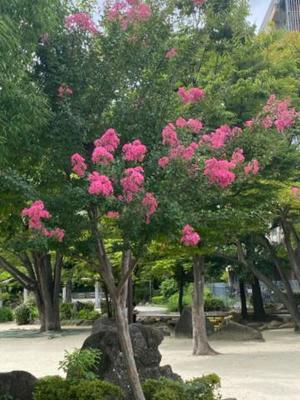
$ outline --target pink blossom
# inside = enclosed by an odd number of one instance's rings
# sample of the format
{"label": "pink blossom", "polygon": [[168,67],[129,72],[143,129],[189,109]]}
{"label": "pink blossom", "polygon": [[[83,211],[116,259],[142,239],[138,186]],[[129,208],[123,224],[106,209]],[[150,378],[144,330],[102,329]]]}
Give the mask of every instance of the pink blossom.
{"label": "pink blossom", "polygon": [[136,140],[131,143],[125,144],[122,149],[122,150],[124,154],[124,159],[127,161],[135,161],[142,162],[144,159],[147,150],[146,146],[142,144],[140,140]]}
{"label": "pink blossom", "polygon": [[192,0],[194,5],[200,5],[200,6],[204,4],[207,0]]}
{"label": "pink blossom", "polygon": [[105,147],[101,146],[97,146],[99,147],[95,147],[95,148],[92,155],[92,160],[94,164],[109,165],[114,159],[113,155],[109,152],[107,151]]}
{"label": "pink blossom", "polygon": [[203,136],[202,139],[203,142],[208,142],[214,148],[218,148],[223,147],[225,143],[230,136],[232,136],[232,132],[231,128],[227,125],[223,125],[214,132],[211,133]]}
{"label": "pink blossom", "polygon": [[62,96],[67,95],[72,96],[73,94],[73,89],[70,87],[64,84],[61,84],[58,89],[58,96],[60,97],[64,97]]}
{"label": "pink blossom", "polygon": [[[271,95],[263,109],[263,111],[268,115],[262,120],[262,124],[264,127],[266,119],[269,123],[267,124],[273,126],[273,122],[278,131],[278,132],[282,133],[288,127],[293,125],[298,115],[295,109],[290,106],[290,100],[285,100],[281,101],[277,99],[275,95]],[[271,125],[271,121],[272,121],[272,125]]]}
{"label": "pink blossom", "polygon": [[201,239],[199,234],[195,231],[193,227],[189,225],[185,225],[182,231],[182,235],[183,234],[180,242],[186,246],[196,247],[199,243]]}
{"label": "pink blossom", "polygon": [[245,159],[243,152],[243,149],[239,148],[237,148],[234,152],[232,156],[231,161],[235,166],[240,163],[243,163]]}
{"label": "pink blossom", "polygon": [[51,217],[50,213],[46,210],[43,201],[39,200],[38,200],[34,202],[33,202],[29,208],[24,208],[20,214],[24,217],[28,217],[29,219],[29,228],[32,229],[41,230],[43,226],[42,219],[50,219]]}
{"label": "pink blossom", "polygon": [[108,197],[112,195],[113,193],[113,188],[112,184],[110,180],[107,176],[103,175],[100,175],[98,172],[94,171],[88,177],[89,182],[90,184],[88,190],[88,192],[92,195],[101,195],[104,197]]}
{"label": "pink blossom", "polygon": [[205,166],[204,175],[207,176],[211,183],[215,183],[219,184],[223,188],[225,188],[232,184],[235,180],[236,176],[231,170],[235,167],[233,163],[226,160],[217,160],[216,158],[212,158],[205,161]]}
{"label": "pink blossom", "polygon": [[259,171],[259,164],[257,160],[255,159],[254,159],[246,165],[244,169],[245,174],[248,175],[248,174],[253,173],[253,175],[257,175]]}
{"label": "pink blossom", "polygon": [[143,168],[139,166],[140,167],[129,168],[124,171],[124,176],[121,180],[121,185],[123,189],[123,197],[125,201],[129,203],[130,202],[134,199],[135,194],[139,193],[141,191],[144,181],[144,172]]}
{"label": "pink blossom", "polygon": [[262,121],[262,126],[264,129],[268,129],[272,127],[273,125],[273,118],[272,120],[271,116],[266,116]]}
{"label": "pink blossom", "polygon": [[175,128],[175,126],[171,123],[170,123],[163,129],[162,134],[162,143],[165,145],[170,145],[168,146],[174,147],[178,145],[179,143],[179,142]]}
{"label": "pink blossom", "polygon": [[184,128],[187,124],[187,122],[184,118],[180,117],[176,120],[176,126],[180,128]]}
{"label": "pink blossom", "polygon": [[196,119],[190,119],[187,121],[187,125],[191,130],[192,132],[198,134],[203,127],[203,123],[200,120]]}
{"label": "pink blossom", "polygon": [[137,22],[144,22],[150,19],[152,14],[152,10],[148,4],[133,0],[128,0],[126,1],[117,1],[109,8],[107,12],[107,16],[108,20],[113,21],[117,21],[120,25],[121,29],[126,30],[130,24]]}
{"label": "pink blossom", "polygon": [[245,126],[250,127],[254,125],[254,121],[251,119],[252,120],[248,120],[245,122]]}
{"label": "pink blossom", "polygon": [[199,101],[204,95],[204,90],[200,88],[191,88],[187,90],[183,87],[180,87],[178,90],[178,94],[182,99],[183,103],[187,104],[191,103],[195,103]]}
{"label": "pink blossom", "polygon": [[94,34],[99,33],[95,24],[87,13],[82,12],[80,13],[76,13],[65,17],[65,26],[69,29],[78,29],[88,31]]}
{"label": "pink blossom", "polygon": [[95,140],[94,145],[97,147],[101,146],[105,148],[108,152],[114,152],[117,148],[120,142],[119,136],[115,129],[111,128],[109,128],[99,139]]}
{"label": "pink blossom", "polygon": [[65,234],[65,231],[62,229],[57,227],[52,230],[45,230],[44,232],[44,236],[45,236],[56,239],[57,241],[62,242],[64,238]]}
{"label": "pink blossom", "polygon": [[136,12],[136,19],[140,21],[146,21],[151,18],[152,13],[151,9],[149,5],[144,3],[143,3],[136,5],[135,14]]}
{"label": "pink blossom", "polygon": [[76,153],[71,156],[71,162],[73,171],[79,176],[81,177],[85,175],[85,172],[87,168],[87,166],[85,162],[85,159],[78,153]]}
{"label": "pink blossom", "polygon": [[108,218],[113,219],[118,219],[120,216],[119,212],[115,211],[108,211],[106,215]]}
{"label": "pink blossom", "polygon": [[170,161],[169,157],[165,156],[163,157],[161,157],[158,162],[158,164],[161,168],[165,168],[169,163]]}
{"label": "pink blossom", "polygon": [[189,160],[194,156],[196,149],[197,151],[198,145],[198,144],[194,142],[192,142],[189,146],[184,149],[182,153],[182,158],[185,160]]}
{"label": "pink blossom", "polygon": [[158,206],[158,203],[156,198],[153,193],[147,192],[144,197],[142,201],[142,205],[146,208],[146,223],[149,224],[151,216],[154,214]]}
{"label": "pink blossom", "polygon": [[176,48],[172,48],[168,50],[165,55],[166,58],[170,59],[176,56],[177,54],[177,50]]}

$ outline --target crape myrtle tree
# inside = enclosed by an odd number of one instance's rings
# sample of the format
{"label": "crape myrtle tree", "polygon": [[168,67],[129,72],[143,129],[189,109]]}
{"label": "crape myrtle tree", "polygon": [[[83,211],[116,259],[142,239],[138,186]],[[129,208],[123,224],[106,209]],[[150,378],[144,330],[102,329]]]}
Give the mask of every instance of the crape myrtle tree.
{"label": "crape myrtle tree", "polygon": [[[277,176],[284,163],[278,163],[278,158],[283,156],[291,144],[290,131],[295,132],[299,117],[295,109],[289,106],[288,101],[279,101],[272,95],[259,116],[246,122],[244,128],[224,125],[210,133],[206,133],[204,124],[201,120],[181,117],[167,125],[162,132],[162,142],[166,147],[166,153],[158,161],[163,173],[161,180],[165,195],[160,195],[160,206],[164,211],[164,217],[168,218],[163,225],[174,230],[185,223],[182,233],[182,244],[192,248],[194,272],[193,321],[194,325],[194,354],[215,354],[208,343],[205,330],[205,319],[203,301],[205,244],[209,248],[225,240],[226,224],[233,228],[229,217],[240,211],[238,215],[251,220],[251,214],[243,216],[241,206],[239,210],[239,199],[247,196],[250,204],[251,200],[251,191],[255,190],[260,174],[266,175],[270,180]],[[192,114],[195,101],[190,91],[182,88],[178,91],[184,104],[183,115]],[[295,157],[296,143],[294,145],[294,153],[288,157],[292,161]],[[250,211],[255,211],[255,206],[249,205]],[[224,223],[224,230],[222,234],[222,219]],[[215,237],[215,232],[219,233],[219,239]],[[234,218],[234,223],[238,224],[239,220]],[[239,232],[238,225],[234,229]]]}

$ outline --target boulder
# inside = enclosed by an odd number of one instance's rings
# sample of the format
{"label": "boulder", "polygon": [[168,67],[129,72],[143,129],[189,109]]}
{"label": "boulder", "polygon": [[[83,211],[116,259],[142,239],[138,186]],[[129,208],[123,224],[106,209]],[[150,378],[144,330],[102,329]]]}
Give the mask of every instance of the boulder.
{"label": "boulder", "polygon": [[237,323],[233,321],[224,321],[219,330],[215,332],[211,335],[211,339],[214,340],[249,341],[255,340],[260,341],[264,341],[263,337],[261,332],[253,328]]}
{"label": "boulder", "polygon": [[5,395],[10,397],[15,400],[32,400],[34,387],[37,380],[34,376],[27,372],[23,371],[14,371],[6,373],[0,373],[0,395]]}
{"label": "boulder", "polygon": [[[192,319],[192,312],[191,308],[187,307],[185,307],[175,327],[175,336],[178,337],[189,337],[191,338],[193,334]],[[210,319],[206,318],[206,326],[207,334],[209,335],[213,334],[214,330],[214,326],[213,325],[209,320]]]}
{"label": "boulder", "polygon": [[[101,350],[102,354],[102,359],[95,371],[98,377],[109,381],[122,387],[128,399],[132,399],[128,382],[128,378],[117,334],[117,328],[115,322],[104,317],[95,321],[92,330],[92,334],[85,341],[82,348],[96,348]],[[160,367],[161,355],[158,348],[164,337],[163,333],[155,328],[143,325],[139,323],[130,324],[130,333],[132,341],[135,359],[139,374],[142,381],[151,378],[157,379],[164,377],[175,380],[181,379],[178,375],[174,374],[170,366]]]}

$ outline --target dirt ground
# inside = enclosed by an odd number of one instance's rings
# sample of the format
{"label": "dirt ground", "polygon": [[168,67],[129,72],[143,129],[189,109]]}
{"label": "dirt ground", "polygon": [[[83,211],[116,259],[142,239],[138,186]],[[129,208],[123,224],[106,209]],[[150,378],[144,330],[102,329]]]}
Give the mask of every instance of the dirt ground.
{"label": "dirt ground", "polygon": [[[217,373],[222,379],[222,394],[226,397],[232,397],[238,400],[300,400],[300,335],[296,335],[292,330],[264,331],[265,342],[230,342],[220,341],[212,342],[213,347],[222,354],[214,357],[192,357],[191,352],[191,340],[185,339],[166,338],[160,347],[163,358],[162,363],[171,365],[174,371],[186,379],[213,372]],[[67,329],[61,334],[49,337],[38,333],[35,327],[29,327],[25,330],[16,329],[14,323],[0,324],[0,373],[12,370],[27,370],[38,377],[58,373],[58,362],[63,359],[64,351],[80,348],[84,340],[89,334],[89,328]]]}

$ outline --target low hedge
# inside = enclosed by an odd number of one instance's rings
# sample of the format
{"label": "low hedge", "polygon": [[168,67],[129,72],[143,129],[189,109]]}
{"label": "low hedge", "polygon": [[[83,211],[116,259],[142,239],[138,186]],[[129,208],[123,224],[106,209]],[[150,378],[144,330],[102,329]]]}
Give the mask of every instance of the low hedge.
{"label": "low hedge", "polygon": [[5,322],[12,321],[13,319],[13,312],[10,308],[6,307],[2,307],[1,309],[0,307],[0,322]]}
{"label": "low hedge", "polygon": [[33,400],[122,400],[124,397],[120,388],[108,382],[99,380],[93,380],[89,381],[85,380],[75,382],[70,380],[66,380],[58,376],[53,376],[40,379],[37,383],[34,390]]}

